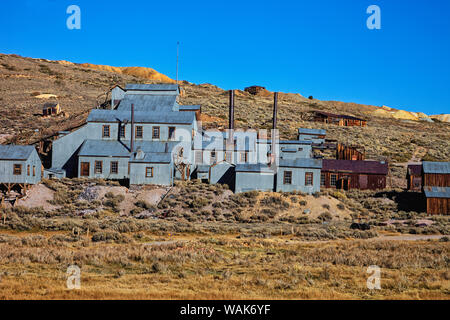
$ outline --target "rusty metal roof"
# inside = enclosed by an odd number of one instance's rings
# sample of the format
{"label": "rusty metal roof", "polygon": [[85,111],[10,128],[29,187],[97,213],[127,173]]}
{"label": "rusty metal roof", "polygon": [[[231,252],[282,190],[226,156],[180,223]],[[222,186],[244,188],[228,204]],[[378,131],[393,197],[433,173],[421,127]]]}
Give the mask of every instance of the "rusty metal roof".
{"label": "rusty metal roof", "polygon": [[380,161],[346,160],[323,159],[322,171],[328,171],[345,172],[365,174],[371,174],[388,175],[388,163],[384,161]]}
{"label": "rusty metal roof", "polygon": [[409,174],[409,175],[420,176],[421,176],[422,172],[422,165],[420,164],[410,164],[407,169]]}

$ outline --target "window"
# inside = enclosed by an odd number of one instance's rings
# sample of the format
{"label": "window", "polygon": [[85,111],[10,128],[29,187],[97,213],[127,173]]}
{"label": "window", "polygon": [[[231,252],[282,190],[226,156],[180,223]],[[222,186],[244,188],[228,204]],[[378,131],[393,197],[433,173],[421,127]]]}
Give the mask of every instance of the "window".
{"label": "window", "polygon": [[110,164],[110,173],[113,174],[118,174],[118,162],[116,161],[112,161]]}
{"label": "window", "polygon": [[146,167],[146,171],[145,175],[148,179],[148,177],[153,177],[153,172],[154,174],[153,170],[153,167]]}
{"label": "window", "polygon": [[241,153],[240,154],[240,161],[245,163],[248,162],[248,154],[247,152],[243,152]]}
{"label": "window", "polygon": [[284,171],[283,183],[286,184],[292,184],[292,171]]}
{"label": "window", "polygon": [[110,137],[110,126],[108,125],[103,125],[102,136],[104,138]]}
{"label": "window", "polygon": [[203,151],[196,151],[195,154],[195,162],[196,164],[200,164],[203,163]]}
{"label": "window", "polygon": [[303,150],[303,148],[298,148],[298,151],[302,152]]}
{"label": "window", "polygon": [[330,177],[330,185],[332,186],[336,186],[337,178],[338,175],[336,174],[331,174]]}
{"label": "window", "polygon": [[22,165],[20,164],[14,164],[13,169],[13,174],[16,175],[21,175],[22,173]]}
{"label": "window", "polygon": [[152,134],[152,138],[155,139],[160,139],[160,127],[153,127]]}
{"label": "window", "polygon": [[119,127],[119,137],[121,138],[125,138],[125,126],[121,125]]}
{"label": "window", "polygon": [[313,173],[311,172],[306,172],[305,175],[305,186],[312,186],[313,184]]}
{"label": "window", "polygon": [[169,127],[169,140],[175,140],[175,134],[176,128],[174,127]]}
{"label": "window", "polygon": [[138,139],[143,138],[143,126],[136,126],[135,133],[135,137]]}
{"label": "window", "polygon": [[36,176],[36,168],[37,167],[33,166],[33,177]]}
{"label": "window", "polygon": [[27,165],[27,175],[30,176],[30,165]]}
{"label": "window", "polygon": [[99,174],[103,173],[102,172],[102,161],[95,161],[95,166],[94,173]]}
{"label": "window", "polygon": [[215,163],[216,161],[216,152],[217,151],[213,150],[212,149],[210,157],[210,161],[211,163]]}
{"label": "window", "polygon": [[325,174],[326,173],[322,173],[321,176],[321,186],[325,186],[325,184],[326,180],[324,179],[326,179]]}

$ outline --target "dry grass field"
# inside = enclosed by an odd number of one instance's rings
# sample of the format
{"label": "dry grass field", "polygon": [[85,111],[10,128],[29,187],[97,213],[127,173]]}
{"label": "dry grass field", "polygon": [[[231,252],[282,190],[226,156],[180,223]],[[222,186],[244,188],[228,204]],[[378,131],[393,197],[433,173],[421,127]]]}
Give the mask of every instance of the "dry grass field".
{"label": "dry grass field", "polygon": [[[448,266],[450,243],[433,241],[410,242],[366,240],[357,241],[347,240],[308,243],[291,237],[276,237],[268,239],[252,238],[241,239],[231,235],[221,236],[206,235],[202,236],[156,236],[149,234],[129,235],[131,243],[95,243],[85,237],[73,242],[60,241],[60,234],[49,232],[44,235],[32,233],[3,235],[0,242],[0,259],[2,274],[0,285],[0,299],[448,299],[450,292],[450,273]],[[81,267],[81,290],[68,290],[66,286],[66,271],[68,266],[75,264]],[[368,290],[366,284],[368,265],[377,265],[381,267],[381,290]]]}

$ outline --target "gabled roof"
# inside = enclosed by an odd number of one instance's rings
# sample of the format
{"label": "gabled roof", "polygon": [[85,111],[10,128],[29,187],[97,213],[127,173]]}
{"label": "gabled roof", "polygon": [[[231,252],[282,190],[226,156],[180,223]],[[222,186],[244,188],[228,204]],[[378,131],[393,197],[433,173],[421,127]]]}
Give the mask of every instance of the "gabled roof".
{"label": "gabled roof", "polygon": [[123,111],[131,111],[131,106],[133,103],[135,112],[138,111],[144,111],[169,112],[177,110],[177,106],[176,102],[177,96],[175,95],[157,95],[135,94],[126,94],[122,100],[116,110]]}
{"label": "gabled roof", "polygon": [[326,135],[326,130],[322,129],[315,129],[303,128],[299,128],[298,131],[299,134],[317,135]]}
{"label": "gabled roof", "polygon": [[31,153],[35,150],[34,146],[24,145],[0,145],[0,160],[26,160],[30,157]]}
{"label": "gabled roof", "polygon": [[178,91],[178,87],[179,88],[177,84],[126,84],[125,89],[126,90],[150,91]]}
{"label": "gabled roof", "polygon": [[428,198],[446,198],[450,199],[450,187],[438,187],[432,186],[434,187],[427,186],[425,187],[424,188],[425,196]]}
{"label": "gabled roof", "polygon": [[302,168],[318,169],[322,168],[322,160],[318,159],[305,158],[301,159],[280,159],[279,162],[278,167]]}
{"label": "gabled roof", "polygon": [[149,152],[144,154],[146,155],[141,159],[137,159],[133,156],[130,156],[130,162],[133,163],[171,163],[172,161],[172,154],[170,153],[164,153],[158,152],[160,153],[154,152]]}
{"label": "gabled roof", "polygon": [[424,161],[422,164],[424,173],[429,173],[446,174],[450,174],[450,162],[432,162]]}
{"label": "gabled roof", "polygon": [[[88,156],[111,157],[130,157],[130,141],[104,140],[86,140],[83,144],[78,154],[80,156]],[[167,153],[170,155],[172,151],[181,141],[171,141],[167,142],[159,141],[135,141],[135,152],[139,147],[146,153]]]}
{"label": "gabled roof", "polygon": [[352,116],[339,114],[335,114],[321,111],[313,111],[317,114],[322,115],[328,117],[334,118],[338,118],[354,120],[367,121],[366,119],[363,119]]}
{"label": "gabled roof", "polygon": [[[135,123],[176,124],[192,124],[195,120],[195,112],[148,112],[136,111],[134,114]],[[118,122],[131,121],[131,111],[110,110],[96,109],[92,109],[88,117],[87,122]]]}
{"label": "gabled roof", "polygon": [[265,164],[261,164],[257,163],[259,164],[236,164],[235,171],[238,172],[243,172],[262,173],[270,173],[274,174],[273,170],[267,165]]}
{"label": "gabled roof", "polygon": [[384,161],[379,162],[379,161],[352,160],[341,160],[327,159],[323,159],[323,164],[322,171],[330,171],[345,172],[365,174],[371,174],[388,175],[388,163]]}

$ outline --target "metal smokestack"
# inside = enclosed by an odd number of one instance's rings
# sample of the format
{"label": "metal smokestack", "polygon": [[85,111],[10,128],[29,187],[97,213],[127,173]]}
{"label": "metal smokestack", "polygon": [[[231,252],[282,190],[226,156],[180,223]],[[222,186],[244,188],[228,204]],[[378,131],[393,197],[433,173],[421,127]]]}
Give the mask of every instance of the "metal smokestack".
{"label": "metal smokestack", "polygon": [[274,131],[277,127],[277,108],[278,96],[278,92],[275,92],[274,94],[274,98],[273,115],[273,129]]}
{"label": "metal smokestack", "polygon": [[232,130],[234,129],[234,90],[230,90],[229,93],[229,129]]}
{"label": "metal smokestack", "polygon": [[131,104],[131,137],[130,148],[130,152],[133,153],[134,151],[134,104]]}

